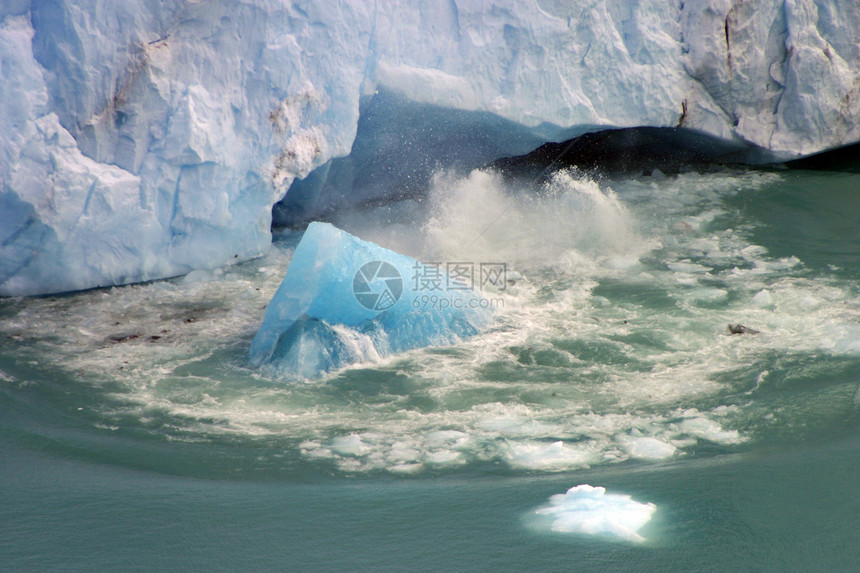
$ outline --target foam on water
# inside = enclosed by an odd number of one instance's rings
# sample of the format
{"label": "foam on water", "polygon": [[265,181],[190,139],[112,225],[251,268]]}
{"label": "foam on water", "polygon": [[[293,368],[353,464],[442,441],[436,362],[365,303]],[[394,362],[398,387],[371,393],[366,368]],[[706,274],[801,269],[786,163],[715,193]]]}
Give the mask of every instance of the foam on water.
{"label": "foam on water", "polygon": [[[541,190],[511,189],[490,173],[476,172],[462,179],[440,176],[428,201],[382,208],[355,219],[375,227],[395,210],[400,232],[358,236],[430,260],[503,261],[509,265],[509,287],[496,293],[506,304],[489,330],[454,347],[422,349],[339,370],[312,384],[290,385],[250,370],[244,361],[247,349],[290,259],[299,234],[283,234],[264,258],[173,280],[51,298],[3,300],[0,333],[20,364],[35,362],[68,372],[71,385],[101,390],[107,398],[97,405],[95,431],[109,432],[138,419],[142,432],[190,441],[230,438],[265,441],[275,451],[294,454],[309,463],[329,465],[346,472],[388,471],[399,474],[486,464],[533,471],[554,472],[634,459],[646,463],[712,451],[730,451],[773,434],[805,431],[792,421],[799,409],[809,418],[841,415],[856,404],[857,386],[836,385],[803,403],[778,390],[814,376],[804,357],[818,355],[844,359],[860,356],[860,303],[854,284],[826,274],[810,273],[798,257],[773,255],[752,240],[757,221],[745,218],[731,200],[780,184],[782,175],[747,172],[596,182],[565,172]],[[727,323],[742,323],[760,334],[730,335]],[[0,384],[20,384],[11,373],[0,377]]]}

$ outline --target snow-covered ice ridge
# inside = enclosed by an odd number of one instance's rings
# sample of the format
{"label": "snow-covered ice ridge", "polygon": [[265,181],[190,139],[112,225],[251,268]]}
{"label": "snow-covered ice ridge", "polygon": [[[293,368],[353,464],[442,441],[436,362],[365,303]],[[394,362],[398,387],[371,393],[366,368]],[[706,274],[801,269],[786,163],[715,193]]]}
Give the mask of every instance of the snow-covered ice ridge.
{"label": "snow-covered ice ridge", "polygon": [[511,0],[429,2],[235,1],[5,0],[0,11],[0,295],[48,293],[161,278],[253,257],[268,249],[271,206],[283,197],[291,182],[332,158],[349,154],[356,131],[360,98],[382,87],[417,103],[477,112],[507,120],[545,139],[616,126],[688,126],[722,138],[746,141],[788,158],[860,141],[860,5],[853,0],[689,0],[674,2]]}

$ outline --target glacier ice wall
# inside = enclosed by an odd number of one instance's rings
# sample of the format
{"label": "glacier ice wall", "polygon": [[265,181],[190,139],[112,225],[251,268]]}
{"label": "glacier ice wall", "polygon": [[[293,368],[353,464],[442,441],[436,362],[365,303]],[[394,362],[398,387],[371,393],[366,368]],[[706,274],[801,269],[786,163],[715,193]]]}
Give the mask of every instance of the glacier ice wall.
{"label": "glacier ice wall", "polygon": [[331,158],[349,155],[357,130],[360,97],[383,87],[412,102],[500,117],[543,139],[610,126],[685,126],[725,138],[747,141],[785,158],[808,154],[860,140],[860,5],[850,0],[687,0],[678,3],[607,0],[589,3],[548,0],[327,2],[270,0],[212,1],[6,0],[0,10],[0,295],[46,293],[160,278],[256,256],[268,247],[271,207],[294,181]]}

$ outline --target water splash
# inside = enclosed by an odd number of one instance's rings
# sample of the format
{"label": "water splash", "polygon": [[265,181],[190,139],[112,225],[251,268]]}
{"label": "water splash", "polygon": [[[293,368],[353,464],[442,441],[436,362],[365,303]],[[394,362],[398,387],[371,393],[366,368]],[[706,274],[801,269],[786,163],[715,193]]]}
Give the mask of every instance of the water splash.
{"label": "water splash", "polygon": [[[365,221],[384,221],[394,207],[413,230],[409,240],[435,257],[493,258],[508,261],[519,276],[497,295],[506,300],[497,325],[479,336],[455,347],[426,349],[339,371],[312,385],[290,386],[247,369],[244,354],[290,259],[295,238],[283,237],[263,259],[174,280],[39,299],[6,299],[0,306],[0,334],[16,364],[63,371],[68,392],[92,391],[102,396],[91,412],[95,433],[134,426],[140,434],[190,442],[227,439],[240,445],[267,443],[273,465],[283,457],[348,472],[393,472],[450,471],[489,464],[519,471],[555,472],[635,459],[644,463],[736,449],[777,435],[796,440],[832,420],[847,419],[856,408],[855,368],[860,307],[854,282],[808,271],[800,258],[774,255],[751,239],[758,224],[738,211],[732,198],[745,194],[752,202],[761,191],[782,184],[779,174],[689,174],[670,179],[648,178],[612,182],[610,186],[564,173],[539,190],[511,190],[491,173],[475,172],[466,178],[440,178],[428,203],[387,207],[368,212]],[[846,371],[846,377],[819,388],[815,357]],[[730,335],[725,325],[739,322],[761,332],[756,335]],[[0,385],[18,384],[19,371],[4,365]]]}

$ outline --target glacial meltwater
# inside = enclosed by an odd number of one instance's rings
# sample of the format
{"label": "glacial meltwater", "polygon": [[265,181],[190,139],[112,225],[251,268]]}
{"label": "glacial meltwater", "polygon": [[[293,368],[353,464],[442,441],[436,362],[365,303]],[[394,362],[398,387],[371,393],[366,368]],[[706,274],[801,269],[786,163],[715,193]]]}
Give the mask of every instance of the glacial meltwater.
{"label": "glacial meltwater", "polygon": [[[542,185],[506,182],[494,173],[438,174],[428,196],[339,215],[334,224],[368,241],[422,260],[468,271],[494,311],[490,326],[460,343],[374,357],[315,379],[289,380],[250,367],[248,349],[302,232],[281,230],[264,258],[170,280],[49,297],[0,299],[0,569],[11,571],[728,571],[860,571],[860,174],[754,169],[596,179],[564,170]],[[446,287],[430,281],[418,304],[442,304]],[[480,285],[484,269],[493,269],[493,285]]]}

